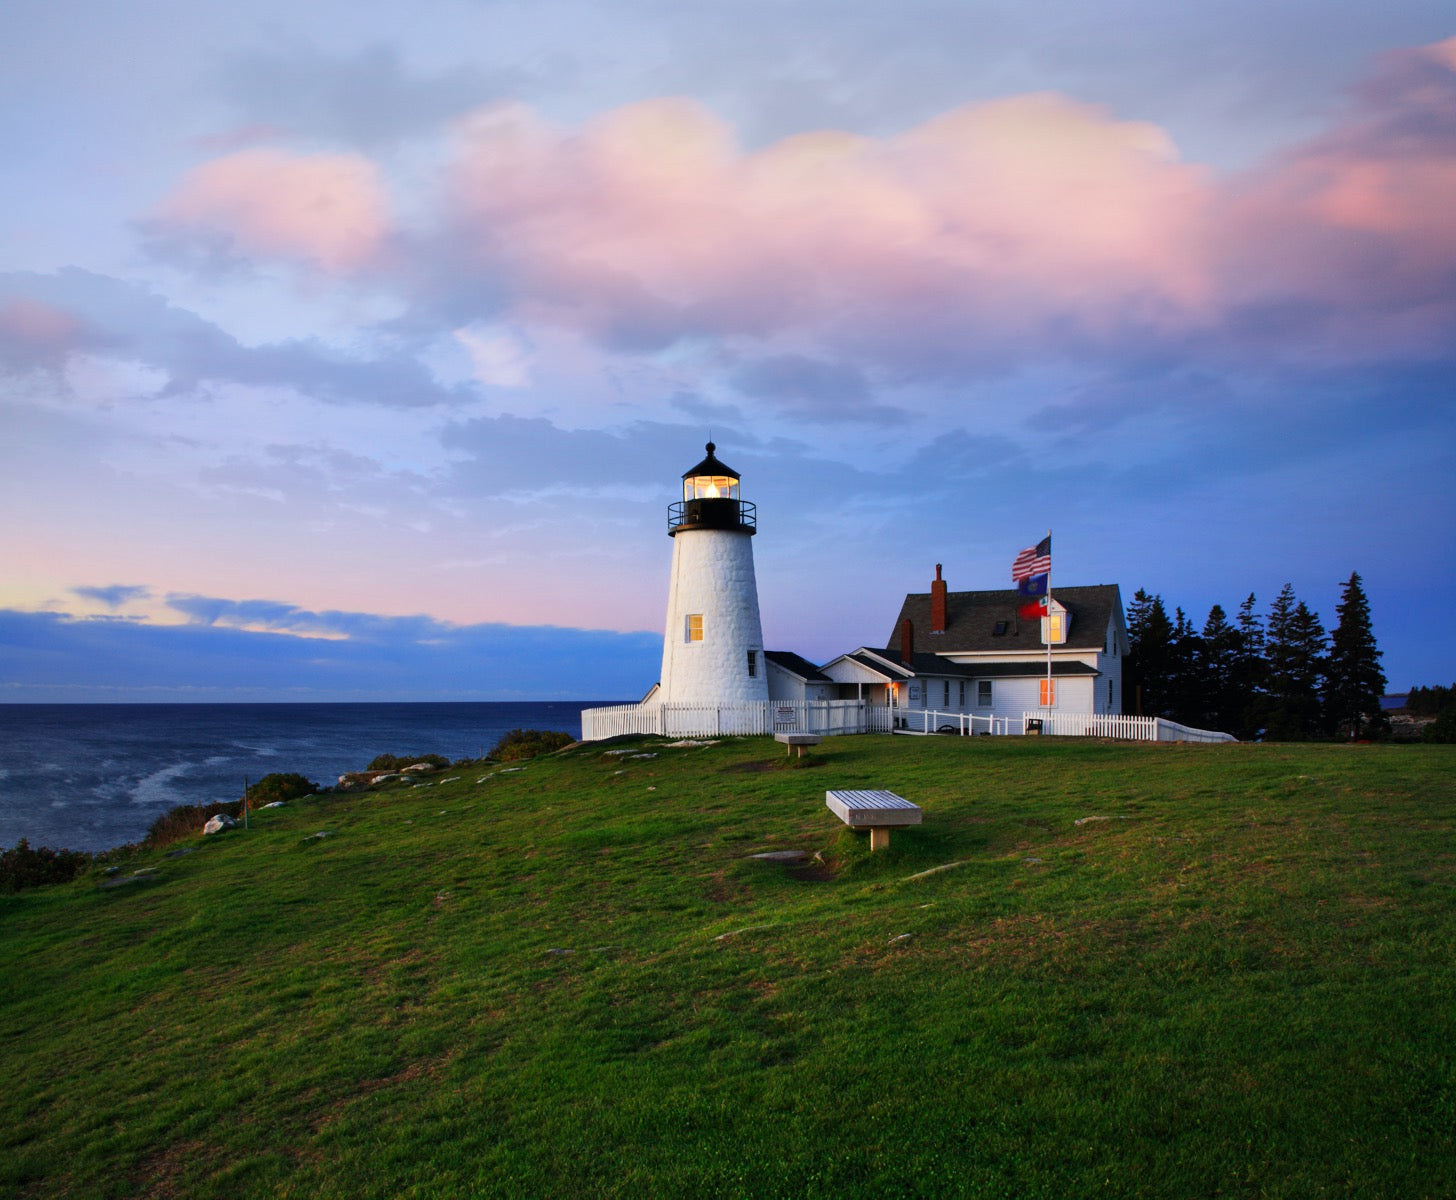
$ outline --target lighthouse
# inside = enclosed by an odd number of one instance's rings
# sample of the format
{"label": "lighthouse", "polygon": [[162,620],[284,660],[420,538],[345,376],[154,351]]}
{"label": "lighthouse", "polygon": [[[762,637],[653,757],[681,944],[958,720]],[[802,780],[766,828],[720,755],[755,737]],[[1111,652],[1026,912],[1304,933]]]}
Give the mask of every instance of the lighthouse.
{"label": "lighthouse", "polygon": [[739,474],[717,459],[713,442],[706,443],[707,456],[683,475],[682,499],[669,507],[669,534],[674,542],[658,700],[662,702],[767,702],[769,697],[751,540],[756,532],[756,506],[741,499]]}

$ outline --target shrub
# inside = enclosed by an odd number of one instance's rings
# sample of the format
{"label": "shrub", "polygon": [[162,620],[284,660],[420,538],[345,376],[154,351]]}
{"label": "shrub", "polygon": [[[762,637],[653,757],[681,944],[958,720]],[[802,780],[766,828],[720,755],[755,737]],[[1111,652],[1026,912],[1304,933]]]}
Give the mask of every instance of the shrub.
{"label": "shrub", "polygon": [[236,819],[241,819],[241,801],[235,802],[217,802],[201,805],[181,805],[173,807],[153,822],[144,839],[144,844],[153,847],[162,847],[183,839],[199,835],[208,819],[219,813],[224,813]]}
{"label": "shrub", "polygon": [[31,848],[23,837],[14,848],[0,850],[0,892],[17,892],[23,889],[51,884],[69,882],[88,868],[93,858],[89,853],[64,849],[56,850],[46,847]]}
{"label": "shrub", "polygon": [[1423,742],[1448,744],[1456,743],[1456,704],[1450,704],[1437,715],[1435,719],[1425,726],[1421,733],[1421,738]]}
{"label": "shrub", "polygon": [[267,775],[247,789],[246,794],[252,809],[276,801],[288,801],[303,796],[315,794],[320,790],[319,785],[296,773],[274,773]]}
{"label": "shrub", "polygon": [[502,736],[490,753],[490,757],[504,761],[515,761],[532,758],[541,754],[553,752],[572,744],[575,739],[564,732],[515,729]]}

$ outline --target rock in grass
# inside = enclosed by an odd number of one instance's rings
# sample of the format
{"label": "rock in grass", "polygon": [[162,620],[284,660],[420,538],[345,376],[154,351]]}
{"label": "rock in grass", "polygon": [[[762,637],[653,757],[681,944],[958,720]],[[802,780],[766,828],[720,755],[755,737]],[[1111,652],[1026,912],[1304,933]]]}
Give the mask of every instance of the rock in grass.
{"label": "rock in grass", "polygon": [[236,823],[235,818],[220,812],[207,821],[203,828],[204,835],[214,834],[221,831],[235,827]]}

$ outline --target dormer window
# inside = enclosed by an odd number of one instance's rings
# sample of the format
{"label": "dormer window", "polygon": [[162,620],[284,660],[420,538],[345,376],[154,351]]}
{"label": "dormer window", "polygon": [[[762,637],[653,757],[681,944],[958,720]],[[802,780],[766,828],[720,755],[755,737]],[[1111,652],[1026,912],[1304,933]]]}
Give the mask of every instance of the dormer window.
{"label": "dormer window", "polygon": [[1047,616],[1041,617],[1041,640],[1043,644],[1052,645],[1064,644],[1067,639],[1067,633],[1070,622],[1070,616],[1065,607],[1053,600]]}
{"label": "dormer window", "polygon": [[1005,636],[1010,623],[1006,620],[997,620],[993,626],[992,636],[997,637]]}

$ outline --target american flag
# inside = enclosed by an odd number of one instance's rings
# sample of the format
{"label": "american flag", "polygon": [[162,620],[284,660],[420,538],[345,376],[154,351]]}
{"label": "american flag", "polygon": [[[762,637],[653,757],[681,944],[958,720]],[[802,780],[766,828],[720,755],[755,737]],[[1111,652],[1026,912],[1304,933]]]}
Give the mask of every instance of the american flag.
{"label": "american flag", "polygon": [[1048,574],[1051,566],[1051,536],[1049,534],[1034,547],[1026,548],[1019,552],[1013,562],[1012,571],[1012,579],[1016,582],[1038,575]]}

